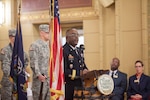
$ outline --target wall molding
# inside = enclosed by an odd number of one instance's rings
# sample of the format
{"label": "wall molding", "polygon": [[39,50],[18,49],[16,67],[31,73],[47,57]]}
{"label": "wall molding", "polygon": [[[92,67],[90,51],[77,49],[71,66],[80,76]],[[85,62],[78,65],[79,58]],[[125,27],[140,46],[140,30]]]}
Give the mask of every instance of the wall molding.
{"label": "wall molding", "polygon": [[[91,8],[93,7],[88,7],[86,8],[80,8],[64,9],[60,10],[60,17],[61,21],[82,21],[84,19],[94,18],[98,18],[99,14],[99,11],[95,9]],[[21,21],[24,22],[39,23],[44,23],[49,21],[50,19],[49,11],[47,9],[46,11],[30,12],[22,13],[21,16]]]}

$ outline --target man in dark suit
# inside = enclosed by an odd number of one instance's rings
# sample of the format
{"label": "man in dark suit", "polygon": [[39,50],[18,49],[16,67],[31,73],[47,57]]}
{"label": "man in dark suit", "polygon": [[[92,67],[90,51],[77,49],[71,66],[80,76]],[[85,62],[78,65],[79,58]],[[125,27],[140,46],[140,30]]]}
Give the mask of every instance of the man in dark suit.
{"label": "man in dark suit", "polygon": [[81,50],[77,47],[76,46],[78,43],[78,34],[77,30],[72,28],[72,29],[67,30],[66,33],[66,43],[63,47],[64,64],[65,80],[65,100],[73,100],[74,91],[74,87],[81,87],[82,85],[82,81],[80,77],[80,75],[84,74],[89,71],[88,70],[84,62],[84,59],[82,55],[81,54]]}
{"label": "man in dark suit", "polygon": [[118,69],[120,65],[120,60],[117,58],[113,58],[111,64],[111,69],[108,74],[111,76],[114,82],[114,89],[110,98],[110,100],[124,100],[124,92],[126,91],[127,83],[127,74],[124,73],[118,70]]}
{"label": "man in dark suit", "polygon": [[139,60],[135,62],[135,64],[136,74],[134,75],[129,78],[129,84],[127,92],[127,96],[129,100],[150,100],[150,77],[146,75],[143,73],[144,67],[144,65],[142,61]]}

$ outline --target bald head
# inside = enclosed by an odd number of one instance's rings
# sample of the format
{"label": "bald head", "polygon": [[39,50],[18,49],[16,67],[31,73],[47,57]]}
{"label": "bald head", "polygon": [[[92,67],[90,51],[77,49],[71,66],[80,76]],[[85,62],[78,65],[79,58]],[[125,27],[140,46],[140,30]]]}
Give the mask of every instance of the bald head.
{"label": "bald head", "polygon": [[120,60],[119,59],[115,57],[115,58],[112,59],[111,65],[111,69],[112,71],[117,70],[120,65]]}

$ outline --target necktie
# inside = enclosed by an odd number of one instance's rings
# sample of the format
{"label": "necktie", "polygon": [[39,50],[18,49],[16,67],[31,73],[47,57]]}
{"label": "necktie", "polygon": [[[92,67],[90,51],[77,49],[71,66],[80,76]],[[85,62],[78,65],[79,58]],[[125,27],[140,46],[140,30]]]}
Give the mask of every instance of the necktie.
{"label": "necktie", "polygon": [[76,54],[79,55],[78,52],[78,51],[79,50],[75,49]]}
{"label": "necktie", "polygon": [[114,70],[111,75],[112,79],[114,75]]}

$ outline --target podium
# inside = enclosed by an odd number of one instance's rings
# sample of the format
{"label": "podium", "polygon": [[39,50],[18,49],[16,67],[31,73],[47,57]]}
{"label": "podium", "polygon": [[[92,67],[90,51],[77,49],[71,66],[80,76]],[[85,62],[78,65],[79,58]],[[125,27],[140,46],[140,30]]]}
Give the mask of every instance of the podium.
{"label": "podium", "polygon": [[81,87],[75,87],[74,92],[74,100],[108,100],[109,96],[104,95],[98,91],[97,86],[96,87],[97,81],[99,76],[107,73],[109,70],[93,70],[87,73],[82,75],[81,77],[83,81],[83,86]]}

